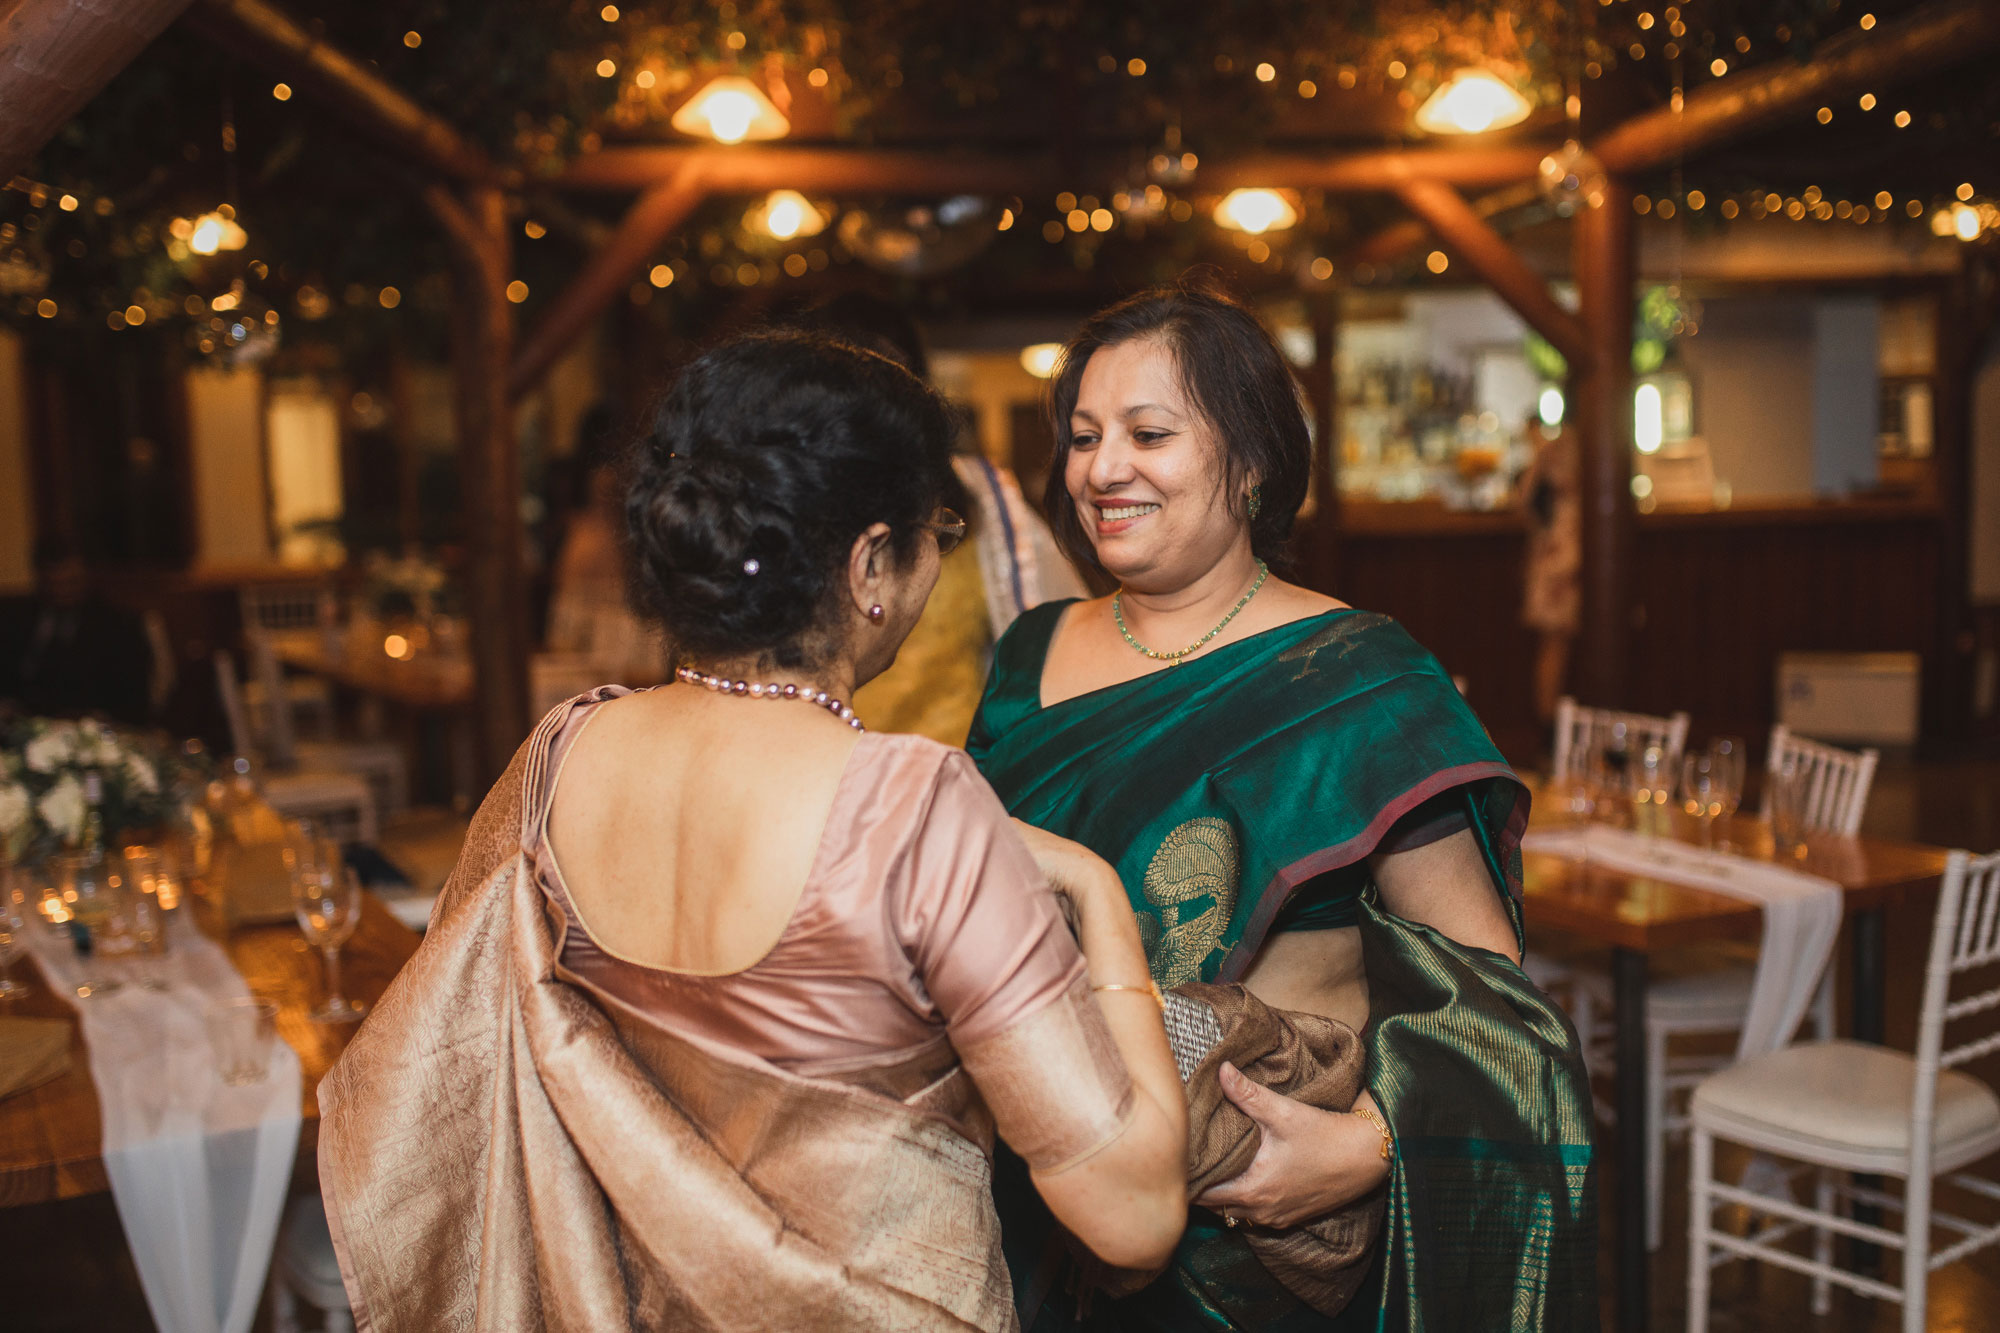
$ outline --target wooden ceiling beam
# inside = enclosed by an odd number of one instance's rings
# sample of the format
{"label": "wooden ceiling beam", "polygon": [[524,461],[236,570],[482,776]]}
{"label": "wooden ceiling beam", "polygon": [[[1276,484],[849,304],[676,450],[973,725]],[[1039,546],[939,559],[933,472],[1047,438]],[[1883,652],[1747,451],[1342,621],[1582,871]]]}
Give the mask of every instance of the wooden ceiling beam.
{"label": "wooden ceiling beam", "polygon": [[[1114,181],[1131,169],[1126,159],[1109,157],[1079,166],[1048,156],[794,146],[742,148],[703,146],[610,148],[582,157],[545,183],[563,189],[621,191],[646,188],[687,170],[712,193],[753,193],[780,187],[807,191],[1020,194]],[[1408,180],[1442,180],[1470,188],[1515,182],[1532,176],[1547,145],[1425,148],[1334,154],[1267,154],[1202,164],[1195,181],[1207,190],[1255,186],[1362,192],[1391,191]]]}
{"label": "wooden ceiling beam", "polygon": [[1887,89],[1938,69],[1960,64],[2000,44],[2000,5],[1990,0],[1936,0],[1898,19],[1884,21],[1871,31],[1852,29],[1817,46],[1808,60],[1779,59],[1722,77],[1686,95],[1679,115],[1666,106],[1641,114],[1613,128],[1590,146],[1610,173],[1633,173],[1652,169],[1763,128],[1788,115],[1856,93]]}
{"label": "wooden ceiling beam", "polygon": [[658,247],[708,196],[691,171],[685,171],[653,185],[633,203],[620,223],[558,296],[514,356],[507,379],[509,393],[515,400],[533,390],[555,363],[628,286],[652,258]]}
{"label": "wooden ceiling beam", "polygon": [[1468,263],[1535,331],[1545,338],[1575,366],[1588,365],[1594,344],[1581,320],[1552,299],[1545,278],[1528,266],[1505,240],[1451,185],[1435,181],[1410,181],[1397,192],[1404,203],[1448,247]]}
{"label": "wooden ceiling beam", "polygon": [[18,174],[57,131],[185,9],[189,0],[19,0],[0,6],[0,184]]}
{"label": "wooden ceiling beam", "polygon": [[270,73],[320,97],[354,129],[397,157],[466,183],[511,185],[518,182],[518,173],[498,167],[481,147],[444,119],[427,110],[364,65],[313,34],[264,0],[196,0],[184,19],[196,31]]}

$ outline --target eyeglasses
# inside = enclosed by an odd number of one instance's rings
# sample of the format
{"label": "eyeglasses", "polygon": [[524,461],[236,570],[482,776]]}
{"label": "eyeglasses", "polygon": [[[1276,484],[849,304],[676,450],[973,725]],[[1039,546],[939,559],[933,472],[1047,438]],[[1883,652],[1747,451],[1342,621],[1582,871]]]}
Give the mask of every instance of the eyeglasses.
{"label": "eyeglasses", "polygon": [[935,535],[940,556],[947,555],[961,543],[967,532],[967,521],[950,508],[941,507],[933,520],[918,523],[919,527],[932,531]]}

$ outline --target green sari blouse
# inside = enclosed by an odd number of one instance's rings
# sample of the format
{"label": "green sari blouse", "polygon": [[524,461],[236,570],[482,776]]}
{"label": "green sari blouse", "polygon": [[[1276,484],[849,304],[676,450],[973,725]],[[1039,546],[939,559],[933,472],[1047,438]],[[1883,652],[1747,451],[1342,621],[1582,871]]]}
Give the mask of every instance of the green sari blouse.
{"label": "green sari blouse", "polygon": [[1387,912],[1364,866],[1405,815],[1456,805],[1475,838],[1520,939],[1520,851],[1529,797],[1437,662],[1387,616],[1345,608],[1248,636],[1174,667],[1042,707],[1041,668],[1067,601],[1029,610],[1002,639],[967,748],[1013,815],[1087,845],[1111,862],[1125,884],[1157,983],[1239,980],[1300,887],[1360,928],[1370,996],[1369,1087],[1397,1135],[1384,1236],[1373,1278],[1336,1321],[1303,1306],[1263,1270],[1239,1235],[1199,1208],[1167,1272],[1137,1295],[1114,1303],[1078,1291],[1055,1225],[1017,1163],[1004,1163],[995,1184],[1023,1327],[1269,1332],[1338,1328],[1450,1331],[1596,1328],[1596,1189],[1589,1092],[1573,1028],[1512,961]]}

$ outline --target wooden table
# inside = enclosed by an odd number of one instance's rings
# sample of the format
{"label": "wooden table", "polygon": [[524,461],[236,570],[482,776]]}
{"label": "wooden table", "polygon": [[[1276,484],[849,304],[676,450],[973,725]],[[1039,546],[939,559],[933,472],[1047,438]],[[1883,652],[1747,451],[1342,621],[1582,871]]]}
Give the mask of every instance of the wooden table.
{"label": "wooden table", "polygon": [[[51,991],[34,968],[17,964],[17,975],[26,974],[33,992],[0,1011],[17,1016],[61,1018],[72,1023],[71,1070],[61,1078],[0,1102],[0,1207],[77,1197],[110,1188],[101,1157],[102,1131],[98,1098],[75,1009]],[[299,1056],[302,1078],[301,1154],[316,1152],[318,1119],[316,1087],[349,1042],[358,1025],[315,1024],[306,1014],[322,996],[321,964],[296,925],[287,923],[239,928],[220,937],[251,992],[278,1005],[277,1031]],[[373,1003],[415,950],[421,937],[396,921],[372,894],[364,894],[362,920],[341,955],[342,982],[350,998]]]}
{"label": "wooden table", "polygon": [[[1611,947],[1616,1029],[1616,1140],[1613,1154],[1619,1177],[1615,1240],[1617,1256],[1617,1328],[1623,1333],[1645,1330],[1650,1306],[1645,1190],[1647,1077],[1645,1031],[1646,990],[1650,955],[1681,946],[1724,939],[1757,939],[1762,931],[1761,909],[1733,897],[1530,852],[1524,855],[1524,911],[1530,928],[1553,928]],[[1817,834],[1808,837],[1803,857],[1784,858],[1784,863],[1832,881],[1843,889],[1845,915],[1852,931],[1851,996],[1854,1038],[1878,1043],[1884,1040],[1885,912],[1941,878],[1947,853],[1940,848],[1877,839]],[[1737,854],[1768,861],[1779,861],[1768,825],[1739,816],[1719,826],[1716,834]],[[1693,842],[1693,830],[1676,813],[1674,836]],[[1560,827],[1563,820],[1546,816],[1533,820],[1536,828]]]}
{"label": "wooden table", "polygon": [[473,702],[472,666],[463,654],[419,651],[404,659],[392,658],[379,646],[349,645],[342,651],[330,651],[326,636],[318,630],[273,632],[270,636],[273,652],[281,663],[321,676],[350,689],[419,710],[466,708]]}

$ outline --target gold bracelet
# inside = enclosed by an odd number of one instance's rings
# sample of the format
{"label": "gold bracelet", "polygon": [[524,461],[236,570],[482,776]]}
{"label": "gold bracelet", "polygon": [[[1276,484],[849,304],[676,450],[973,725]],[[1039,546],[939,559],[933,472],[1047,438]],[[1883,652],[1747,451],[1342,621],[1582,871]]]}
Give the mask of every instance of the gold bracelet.
{"label": "gold bracelet", "polygon": [[1379,1132],[1382,1137],[1381,1156],[1384,1161],[1391,1159],[1394,1141],[1393,1134],[1383,1118],[1373,1109],[1357,1105],[1351,1108],[1350,1113],[1363,1119]]}
{"label": "gold bracelet", "polygon": [[1098,984],[1091,986],[1092,992],[1127,991],[1149,994],[1164,1015],[1166,1007],[1164,997],[1157,982],[1150,979],[1144,986],[1112,983]]}

